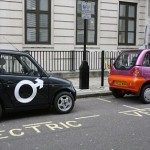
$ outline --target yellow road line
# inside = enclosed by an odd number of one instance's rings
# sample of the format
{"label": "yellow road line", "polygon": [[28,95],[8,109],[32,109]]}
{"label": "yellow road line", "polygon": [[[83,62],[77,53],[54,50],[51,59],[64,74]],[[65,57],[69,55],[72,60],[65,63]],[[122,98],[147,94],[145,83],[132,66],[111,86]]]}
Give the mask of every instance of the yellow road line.
{"label": "yellow road line", "polygon": [[23,127],[36,125],[40,125],[45,124],[52,123],[50,120],[49,122],[45,122],[37,123],[33,124],[23,125]]}
{"label": "yellow road line", "polygon": [[77,120],[82,119],[93,118],[101,116],[99,115],[95,115],[91,116],[88,116],[75,118]]}

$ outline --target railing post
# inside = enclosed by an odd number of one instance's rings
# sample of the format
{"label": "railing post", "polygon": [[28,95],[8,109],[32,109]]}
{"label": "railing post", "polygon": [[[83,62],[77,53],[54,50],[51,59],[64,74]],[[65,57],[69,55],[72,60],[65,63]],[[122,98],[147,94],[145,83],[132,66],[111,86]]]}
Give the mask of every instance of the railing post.
{"label": "railing post", "polygon": [[70,71],[75,71],[75,51],[73,49],[71,52],[70,65],[71,63],[70,67]]}
{"label": "railing post", "polygon": [[101,54],[101,86],[104,86],[104,51],[102,51]]}

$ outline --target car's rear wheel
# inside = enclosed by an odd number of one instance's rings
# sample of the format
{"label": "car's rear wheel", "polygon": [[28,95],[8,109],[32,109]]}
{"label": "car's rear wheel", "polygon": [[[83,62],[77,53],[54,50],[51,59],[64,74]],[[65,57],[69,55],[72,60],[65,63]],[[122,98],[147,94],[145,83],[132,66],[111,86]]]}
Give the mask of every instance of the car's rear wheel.
{"label": "car's rear wheel", "polygon": [[71,93],[67,92],[62,92],[60,93],[55,97],[54,104],[55,109],[57,113],[64,114],[68,113],[73,109],[75,101],[74,98]]}
{"label": "car's rear wheel", "polygon": [[148,104],[150,103],[150,85],[145,85],[142,89],[141,95],[141,99],[143,103]]}
{"label": "car's rear wheel", "polygon": [[118,89],[114,89],[112,92],[113,96],[117,98],[121,98],[124,97],[125,93],[122,91]]}

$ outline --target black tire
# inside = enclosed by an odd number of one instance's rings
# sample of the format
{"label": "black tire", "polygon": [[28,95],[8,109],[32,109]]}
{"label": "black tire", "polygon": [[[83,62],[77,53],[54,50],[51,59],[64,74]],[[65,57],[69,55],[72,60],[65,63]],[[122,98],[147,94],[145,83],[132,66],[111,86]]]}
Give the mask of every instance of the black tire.
{"label": "black tire", "polygon": [[57,113],[61,114],[65,114],[68,113],[73,109],[75,101],[74,98],[71,93],[67,92],[62,92],[57,95],[56,96],[54,100],[54,107]]}
{"label": "black tire", "polygon": [[146,104],[150,104],[150,85],[145,85],[142,89],[140,97],[141,97],[142,102]]}
{"label": "black tire", "polygon": [[116,89],[112,91],[112,95],[116,98],[120,98],[124,97],[125,93],[120,90]]}

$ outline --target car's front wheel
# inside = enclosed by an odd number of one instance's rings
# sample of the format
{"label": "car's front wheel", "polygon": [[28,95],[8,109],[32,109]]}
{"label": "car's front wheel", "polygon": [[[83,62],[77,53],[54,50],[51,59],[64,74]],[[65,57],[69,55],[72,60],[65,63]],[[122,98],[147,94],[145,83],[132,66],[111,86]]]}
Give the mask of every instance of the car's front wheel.
{"label": "car's front wheel", "polygon": [[142,102],[146,104],[150,104],[150,85],[145,85],[147,86],[144,86],[142,90],[141,95]]}
{"label": "car's front wheel", "polygon": [[75,101],[74,98],[71,93],[67,92],[62,92],[60,93],[55,97],[54,104],[55,109],[57,113],[64,114],[68,113],[73,109]]}

